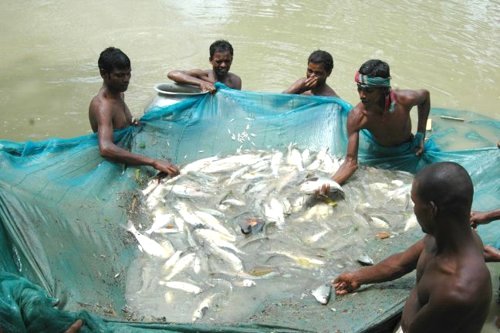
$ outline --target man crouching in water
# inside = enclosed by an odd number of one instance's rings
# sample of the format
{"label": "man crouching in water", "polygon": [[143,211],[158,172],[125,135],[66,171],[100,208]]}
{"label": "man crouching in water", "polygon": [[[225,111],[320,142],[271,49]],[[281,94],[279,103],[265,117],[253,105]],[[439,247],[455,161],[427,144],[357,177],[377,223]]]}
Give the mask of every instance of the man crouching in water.
{"label": "man crouching in water", "polygon": [[145,165],[153,167],[163,175],[176,176],[179,172],[178,168],[170,162],[151,158],[144,156],[132,153],[127,150],[120,147],[113,142],[113,134],[114,130],[121,129],[133,125],[132,116],[124,100],[124,92],[127,90],[131,76],[131,65],[128,56],[119,49],[110,46],[101,53],[98,62],[100,74],[103,80],[103,84],[98,93],[92,100],[89,107],[89,119],[92,130],[98,134],[99,148],[101,156],[114,162],[121,163],[128,165]]}
{"label": "man crouching in water", "polygon": [[[355,78],[360,101],[348,114],[347,125],[348,142],[346,155],[346,159],[339,169],[331,178],[341,185],[354,174],[358,167],[358,152],[360,131],[365,128],[372,137],[372,148],[376,154],[392,155],[411,152],[419,156],[423,153],[427,119],[430,111],[430,92],[424,89],[416,90],[392,90],[390,83],[390,70],[388,64],[378,59],[373,59],[365,62],[356,73]],[[410,115],[410,111],[414,106],[418,106],[418,121],[416,134],[412,135],[412,127]]]}
{"label": "man crouching in water", "polygon": [[404,307],[401,320],[402,332],[409,333],[433,332],[462,333],[479,333],[487,317],[492,291],[491,278],[484,259],[482,242],[469,224],[473,194],[473,184],[466,170],[458,164],[451,162],[442,162],[429,165],[416,175],[412,185],[411,196],[414,206],[414,212],[425,235],[422,239],[403,252],[391,256],[373,266],[341,274],[332,282],[337,294],[342,295],[357,289],[364,284],[394,280],[416,269],[416,284],[409,296]]}

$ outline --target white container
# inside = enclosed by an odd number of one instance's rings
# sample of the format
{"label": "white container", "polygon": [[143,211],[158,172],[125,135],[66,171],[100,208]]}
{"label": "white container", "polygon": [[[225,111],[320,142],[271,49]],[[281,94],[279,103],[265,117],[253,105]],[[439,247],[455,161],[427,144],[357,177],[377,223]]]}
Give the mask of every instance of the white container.
{"label": "white container", "polygon": [[203,92],[197,87],[193,85],[182,84],[172,83],[159,83],[154,88],[157,94],[153,99],[149,106],[145,109],[145,113],[152,109],[154,107],[163,107],[171,105],[177,103],[186,98],[196,96],[200,96],[205,94],[208,92]]}

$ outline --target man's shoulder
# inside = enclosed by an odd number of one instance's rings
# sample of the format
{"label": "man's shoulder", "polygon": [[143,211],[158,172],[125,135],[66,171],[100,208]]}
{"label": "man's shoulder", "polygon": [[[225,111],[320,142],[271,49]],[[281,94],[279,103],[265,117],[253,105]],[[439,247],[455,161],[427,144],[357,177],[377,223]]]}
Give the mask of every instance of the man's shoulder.
{"label": "man's shoulder", "polygon": [[236,74],[231,72],[229,72],[227,78],[227,84],[230,88],[237,89],[241,89],[242,81],[240,77]]}
{"label": "man's shoulder", "polygon": [[429,94],[428,90],[424,89],[394,89],[390,91],[393,99],[394,98],[396,103],[398,104],[405,105],[410,105],[410,106],[415,104],[415,102],[423,98],[424,96]]}
{"label": "man's shoulder", "polygon": [[366,110],[363,104],[361,103],[359,103],[351,109],[348,114],[349,118],[354,119],[360,120],[364,118],[366,118]]}
{"label": "man's shoulder", "polygon": [[91,100],[89,107],[89,111],[92,113],[112,113],[113,111],[113,105],[112,101],[105,97],[103,93],[101,92],[100,92],[94,96]]}
{"label": "man's shoulder", "polygon": [[365,112],[364,106],[360,103],[357,105],[349,111],[348,116],[347,123],[349,128],[354,131],[358,131],[365,128],[368,121]]}
{"label": "man's shoulder", "polygon": [[229,72],[228,75],[230,79],[231,80],[237,82],[241,82],[241,80],[240,76],[232,72]]}

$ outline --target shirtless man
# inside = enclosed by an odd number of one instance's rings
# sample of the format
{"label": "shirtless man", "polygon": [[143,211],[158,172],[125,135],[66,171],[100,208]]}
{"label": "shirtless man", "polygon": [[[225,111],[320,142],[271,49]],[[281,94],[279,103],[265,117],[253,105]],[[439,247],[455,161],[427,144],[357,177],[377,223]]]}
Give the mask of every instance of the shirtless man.
{"label": "shirtless man", "polygon": [[418,332],[479,333],[487,317],[492,292],[491,279],[482,254],[482,242],[470,226],[469,220],[473,194],[473,184],[465,169],[454,162],[442,162],[429,165],[416,175],[412,186],[411,197],[414,204],[414,214],[426,236],[403,252],[391,256],[373,266],[341,274],[332,282],[337,294],[342,295],[357,289],[364,284],[394,280],[416,269],[416,284],[407,300],[403,310],[401,321],[402,332],[411,333]]}
{"label": "shirtless man", "polygon": [[151,158],[133,153],[117,145],[113,141],[113,134],[114,130],[122,129],[137,123],[132,121],[132,116],[124,100],[124,93],[127,89],[131,75],[131,67],[129,58],[120,50],[111,46],[101,53],[98,62],[100,73],[103,80],[103,84],[98,93],[92,100],[89,107],[89,119],[92,130],[98,134],[99,148],[101,156],[114,162],[130,165],[145,165],[150,166],[159,171],[161,175],[176,176],[179,172],[178,168],[170,162]]}
{"label": "shirtless man", "polygon": [[203,70],[199,69],[185,70],[173,70],[168,73],[168,78],[178,83],[196,85],[203,91],[207,91],[211,93],[215,93],[216,89],[214,85],[215,82],[220,82],[230,88],[240,90],[242,86],[242,82],[240,77],[233,73],[229,72],[233,58],[233,50],[232,46],[228,41],[222,40],[218,40],[211,44],[209,50],[210,54],[209,61],[212,65],[212,69]]}
{"label": "shirtless man", "polygon": [[[347,120],[347,127],[348,141],[346,159],[339,169],[331,178],[341,185],[354,174],[358,167],[359,130],[366,129],[371,133],[375,142],[382,147],[392,147],[404,145],[408,145],[408,149],[413,149],[416,155],[420,156],[423,152],[427,119],[430,111],[430,93],[426,90],[391,90],[390,81],[390,73],[388,64],[380,60],[369,60],[362,65],[355,76],[359,96],[361,101],[350,111]],[[418,106],[418,116],[417,133],[413,136],[410,115],[410,111],[414,106]]]}
{"label": "shirtless man", "polygon": [[316,50],[309,55],[307,68],[306,77],[300,78],[282,93],[291,94],[298,94],[322,96],[328,96],[339,97],[336,93],[326,82],[332,71],[334,66],[334,62],[330,53],[320,50]]}

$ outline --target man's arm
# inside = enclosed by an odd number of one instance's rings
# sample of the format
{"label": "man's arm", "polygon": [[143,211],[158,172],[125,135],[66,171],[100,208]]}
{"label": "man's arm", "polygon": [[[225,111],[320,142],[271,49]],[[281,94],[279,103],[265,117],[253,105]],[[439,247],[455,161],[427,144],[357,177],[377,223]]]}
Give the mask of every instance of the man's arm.
{"label": "man's arm", "polygon": [[168,78],[178,83],[186,84],[190,84],[198,86],[202,91],[207,91],[213,94],[216,90],[213,79],[212,81],[207,73],[207,72],[200,69],[194,69],[189,71],[179,70],[173,70],[168,73]]}
{"label": "man's arm", "polygon": [[415,269],[420,255],[424,248],[424,238],[414,244],[403,252],[395,254],[387,258],[373,266],[362,268],[356,271],[352,272],[343,273],[332,282],[337,294],[342,295],[353,291],[359,288],[361,285],[371,283],[376,283],[394,280],[410,272]]}
{"label": "man's arm", "polygon": [[416,155],[419,156],[423,153],[424,147],[424,142],[426,131],[427,120],[430,112],[430,94],[428,90],[423,89],[419,90],[408,90],[397,100],[400,102],[407,105],[409,111],[413,106],[417,106],[418,111],[418,115],[417,130],[416,136],[420,141],[419,146],[416,151]]}
{"label": "man's arm", "polygon": [[500,209],[496,209],[498,210],[494,210],[485,212],[481,212],[475,211],[471,212],[470,222],[473,228],[474,228],[478,227],[476,226],[482,224],[487,224],[493,221],[500,219]]}
{"label": "man's arm", "polygon": [[317,77],[313,75],[308,78],[301,78],[296,81],[287,89],[282,92],[282,93],[287,94],[301,94],[315,87],[317,83]]}
{"label": "man's arm", "polygon": [[100,108],[95,114],[97,119],[98,129],[97,135],[98,135],[99,148],[101,156],[114,162],[123,163],[129,165],[147,165],[152,167],[159,171],[167,174],[171,176],[176,176],[179,172],[178,168],[174,165],[167,161],[158,160],[129,152],[129,151],[118,146],[113,141],[113,126],[111,117],[111,113],[102,106]]}
{"label": "man's arm", "polygon": [[341,185],[346,181],[354,174],[358,167],[358,159],[359,137],[359,127],[357,118],[354,114],[355,110],[353,110],[349,115],[347,121],[348,142],[347,149],[346,157],[344,161],[340,167],[337,171],[332,177],[332,179]]}

